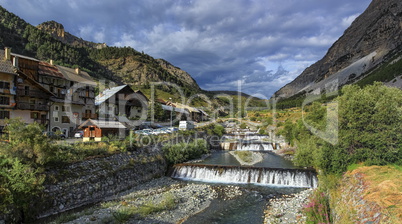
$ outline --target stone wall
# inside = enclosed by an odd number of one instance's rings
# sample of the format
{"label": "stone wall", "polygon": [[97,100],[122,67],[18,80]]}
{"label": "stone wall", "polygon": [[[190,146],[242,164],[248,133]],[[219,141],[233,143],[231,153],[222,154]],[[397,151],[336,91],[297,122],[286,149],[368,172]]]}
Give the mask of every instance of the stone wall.
{"label": "stone wall", "polygon": [[168,166],[160,152],[128,152],[101,158],[97,158],[69,165],[63,168],[54,169],[46,172],[46,178],[44,194],[33,207],[37,212],[38,218],[47,216],[101,201],[106,198],[113,196],[130,188],[139,184],[164,175]]}

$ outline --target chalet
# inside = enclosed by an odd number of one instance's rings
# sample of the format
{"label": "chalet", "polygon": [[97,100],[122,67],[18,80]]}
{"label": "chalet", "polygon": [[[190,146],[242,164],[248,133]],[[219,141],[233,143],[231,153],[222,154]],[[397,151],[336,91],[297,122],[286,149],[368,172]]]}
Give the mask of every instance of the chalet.
{"label": "chalet", "polygon": [[77,128],[85,130],[84,131],[83,142],[92,140],[95,141],[100,141],[103,136],[115,135],[114,136],[120,135],[121,136],[125,136],[125,132],[126,128],[121,122],[116,121],[100,120],[95,120],[89,119],[84,122]]}
{"label": "chalet", "polygon": [[[47,127],[49,126],[48,117],[50,98],[54,95],[39,84],[36,80],[38,76],[37,69],[39,65],[39,61],[33,58],[17,54],[10,53],[10,49],[6,48],[5,51],[5,61],[2,63],[12,63],[12,66],[15,72],[14,82],[10,82],[10,93],[15,97],[8,97],[8,101],[13,109],[9,115],[10,118],[15,118],[19,117],[27,123],[37,122]],[[2,79],[3,81],[8,79]]]}
{"label": "chalet", "polygon": [[146,96],[140,91],[135,91],[131,89],[128,85],[124,85],[106,89],[99,94],[95,99],[95,103],[97,110],[99,113],[99,120],[118,120],[127,123],[126,125],[131,126],[135,126],[134,122],[130,125],[131,121],[140,120],[145,120],[147,116],[148,100]]}

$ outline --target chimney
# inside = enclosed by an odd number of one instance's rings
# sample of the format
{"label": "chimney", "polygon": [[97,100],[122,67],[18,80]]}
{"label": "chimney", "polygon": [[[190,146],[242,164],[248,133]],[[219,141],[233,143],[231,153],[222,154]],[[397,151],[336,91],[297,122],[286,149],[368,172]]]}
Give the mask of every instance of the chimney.
{"label": "chimney", "polygon": [[6,60],[10,60],[11,58],[11,48],[5,47],[5,58]]}
{"label": "chimney", "polygon": [[50,65],[54,65],[52,58],[50,61]]}
{"label": "chimney", "polygon": [[80,73],[80,69],[79,68],[75,68],[75,72],[78,76]]}

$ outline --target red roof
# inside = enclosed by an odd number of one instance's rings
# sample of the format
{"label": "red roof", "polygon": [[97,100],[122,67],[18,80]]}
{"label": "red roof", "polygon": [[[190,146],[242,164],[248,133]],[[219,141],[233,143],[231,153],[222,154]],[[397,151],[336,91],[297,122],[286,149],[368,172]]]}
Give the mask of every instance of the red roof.
{"label": "red roof", "polygon": [[38,72],[39,74],[44,75],[52,76],[60,78],[64,78],[64,77],[57,67],[46,62],[40,61],[39,63]]}

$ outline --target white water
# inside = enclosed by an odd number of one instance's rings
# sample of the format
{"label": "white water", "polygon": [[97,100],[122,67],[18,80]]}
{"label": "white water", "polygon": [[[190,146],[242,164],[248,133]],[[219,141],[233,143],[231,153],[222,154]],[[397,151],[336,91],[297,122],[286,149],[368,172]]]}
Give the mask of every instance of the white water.
{"label": "white water", "polygon": [[244,151],[273,151],[273,147],[271,143],[240,143],[238,144],[237,145],[237,149],[235,150]]}
{"label": "white water", "polygon": [[269,136],[265,135],[224,135],[223,138],[224,139],[237,140],[235,139],[240,140],[245,140],[249,141],[254,140],[260,140],[269,139]]}
{"label": "white water", "polygon": [[310,170],[282,169],[261,169],[249,167],[214,167],[206,166],[207,167],[198,166],[184,165],[175,167],[172,177],[182,179],[207,182],[228,183],[237,183],[244,184],[248,183],[253,184],[281,186],[298,187],[313,188],[317,187],[317,178],[314,172]]}

